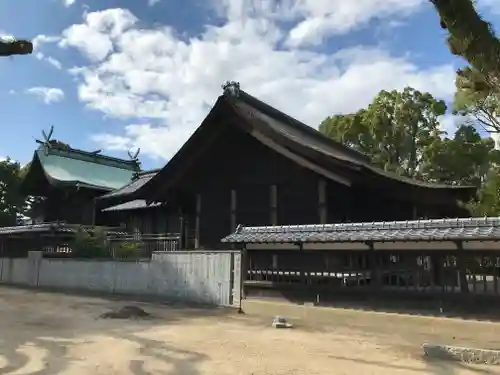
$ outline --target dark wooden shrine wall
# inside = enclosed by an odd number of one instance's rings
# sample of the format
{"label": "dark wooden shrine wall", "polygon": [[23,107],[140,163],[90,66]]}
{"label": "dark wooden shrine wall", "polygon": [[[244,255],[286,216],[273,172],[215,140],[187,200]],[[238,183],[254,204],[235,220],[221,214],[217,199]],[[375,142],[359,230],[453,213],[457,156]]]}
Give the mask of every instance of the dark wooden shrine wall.
{"label": "dark wooden shrine wall", "polygon": [[[63,221],[70,224],[75,224],[90,225],[94,224],[94,198],[103,193],[86,189],[64,188],[53,188],[47,195],[46,199],[43,204],[43,212],[42,216],[44,221],[48,222],[57,221]],[[106,224],[101,222],[100,213],[96,214],[96,224]]]}
{"label": "dark wooden shrine wall", "polygon": [[125,225],[127,232],[132,233],[153,234],[180,233],[180,219],[178,214],[164,207],[159,208],[150,208],[116,212],[107,212],[107,222],[113,223],[113,225]]}
{"label": "dark wooden shrine wall", "polygon": [[[265,146],[251,136],[230,126],[210,147],[210,150],[201,157],[178,184],[190,191],[194,200],[199,193],[201,200],[199,227],[199,238],[201,246],[219,246],[221,238],[234,230],[233,224],[240,224],[248,226],[258,226],[276,224],[282,225],[312,223],[318,222],[318,180],[315,174],[301,167]],[[273,220],[272,197],[272,188],[276,191],[276,211]],[[235,223],[232,223],[232,199],[236,209],[234,213]]]}
{"label": "dark wooden shrine wall", "polygon": [[[197,233],[197,244],[202,247],[221,247],[220,239],[232,232],[237,224],[248,226],[283,225],[390,220],[410,220],[415,218],[415,209],[414,204],[396,199],[389,191],[374,191],[374,186],[358,186],[348,187],[332,181],[325,182],[325,205],[321,204],[321,184],[322,177],[272,150],[248,134],[233,126],[226,126],[226,128],[193,163],[187,162],[184,174],[177,180],[175,189],[180,190],[191,204],[183,204],[183,225],[190,231]],[[173,199],[170,195],[164,199]]]}
{"label": "dark wooden shrine wall", "polygon": [[[409,220],[417,218],[413,203],[398,200],[392,197],[389,192],[378,191],[372,187],[367,186],[365,187],[353,187],[349,189],[344,188],[342,194],[336,195],[334,190],[331,191],[329,197],[329,211],[340,211],[344,216],[344,222],[361,222],[380,221]],[[426,209],[425,216],[431,217]]]}

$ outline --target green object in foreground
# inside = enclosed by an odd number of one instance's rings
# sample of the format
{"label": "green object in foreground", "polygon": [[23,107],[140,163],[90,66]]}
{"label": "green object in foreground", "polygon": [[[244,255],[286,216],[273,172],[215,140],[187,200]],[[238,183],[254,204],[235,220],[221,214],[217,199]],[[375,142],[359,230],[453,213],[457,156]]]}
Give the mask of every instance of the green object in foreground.
{"label": "green object in foreground", "polygon": [[33,53],[33,42],[26,40],[14,40],[12,41],[0,41],[0,56],[24,55]]}

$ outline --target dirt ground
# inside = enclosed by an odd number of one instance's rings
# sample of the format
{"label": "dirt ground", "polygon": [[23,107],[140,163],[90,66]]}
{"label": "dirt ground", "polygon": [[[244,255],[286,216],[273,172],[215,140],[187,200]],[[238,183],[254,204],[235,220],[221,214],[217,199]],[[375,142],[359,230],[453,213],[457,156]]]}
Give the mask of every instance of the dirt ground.
{"label": "dirt ground", "polygon": [[[73,296],[0,287],[0,374],[5,375],[110,375],[114,374],[155,375],[265,375],[416,374],[500,374],[500,366],[468,366],[450,362],[428,361],[422,357],[421,344],[425,342],[471,345],[494,348],[500,336],[500,323],[468,322],[460,320],[386,315],[374,315],[364,312],[340,313],[337,324],[326,327],[298,326],[293,329],[276,330],[270,327],[270,320],[238,314],[228,309],[199,309],[93,297]],[[152,320],[119,320],[98,318],[101,314],[126,305],[138,306],[155,316]]]}

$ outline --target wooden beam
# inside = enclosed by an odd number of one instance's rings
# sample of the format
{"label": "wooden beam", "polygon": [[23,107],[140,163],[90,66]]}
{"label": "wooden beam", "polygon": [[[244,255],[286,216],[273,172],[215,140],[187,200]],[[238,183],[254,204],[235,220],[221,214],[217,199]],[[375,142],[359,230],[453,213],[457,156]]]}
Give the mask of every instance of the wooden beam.
{"label": "wooden beam", "polygon": [[231,227],[230,230],[232,234],[236,229],[237,225],[236,209],[237,211],[237,193],[235,189],[231,190],[231,196],[230,217],[230,223]]}
{"label": "wooden beam", "polygon": [[320,178],[318,181],[318,209],[319,223],[322,224],[326,224],[328,220],[327,194],[327,183],[324,179]]}
{"label": "wooden beam", "polygon": [[271,185],[270,188],[270,225],[274,226],[278,225],[278,221],[277,202],[278,198],[277,185]]}
{"label": "wooden beam", "polygon": [[196,207],[195,228],[195,249],[199,249],[200,245],[200,226],[201,206],[201,194],[197,194],[196,197]]}

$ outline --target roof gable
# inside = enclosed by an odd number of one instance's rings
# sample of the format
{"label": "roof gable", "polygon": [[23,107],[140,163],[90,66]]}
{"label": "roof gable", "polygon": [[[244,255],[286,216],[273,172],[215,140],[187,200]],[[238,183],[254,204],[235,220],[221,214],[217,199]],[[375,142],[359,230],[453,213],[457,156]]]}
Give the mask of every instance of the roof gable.
{"label": "roof gable", "polygon": [[230,101],[240,115],[251,121],[259,120],[270,130],[294,141],[298,143],[303,144],[331,158],[350,162],[369,163],[370,159],[365,155],[342,144],[324,135],[318,131],[254,97],[241,90],[238,95]]}
{"label": "roof gable", "polygon": [[23,186],[25,190],[37,190],[37,185],[39,178],[39,174],[34,169],[41,169],[47,182],[53,185],[62,185],[88,188],[99,190],[113,190],[121,187],[129,183],[133,176],[140,167],[137,161],[133,160],[129,161],[98,154],[99,153],[91,153],[66,147],[49,147],[42,145],[35,151],[30,168],[23,182]]}
{"label": "roof gable", "polygon": [[[165,167],[140,190],[139,197],[154,201],[161,198],[160,192],[173,183],[176,175],[184,172],[190,165],[194,157],[190,154],[200,155],[223,126],[238,126],[259,139],[262,143],[307,168],[339,182],[338,176],[340,172],[346,174],[354,171],[359,178],[364,178],[366,183],[373,181],[389,186],[396,184],[410,188],[441,189],[462,190],[460,200],[475,195],[475,187],[460,187],[432,184],[401,176],[383,170],[372,165],[368,157],[327,137],[318,131],[289,116],[239,89],[239,87],[233,83],[231,87],[227,86],[223,95],[219,97],[213,108],[200,126]],[[459,198],[450,197],[454,202]]]}
{"label": "roof gable", "polygon": [[257,126],[271,137],[282,141],[287,140],[287,146],[292,147],[298,152],[314,158],[318,163],[321,159],[329,163],[338,164],[339,161],[343,167],[375,175],[380,179],[392,180],[393,182],[434,189],[439,188],[449,188],[469,189],[473,194],[475,187],[454,186],[429,183],[399,175],[395,173],[384,170],[373,165],[367,156],[335,141],[309,126],[264,103],[241,90],[236,96],[230,97],[231,103],[237,110],[238,114]]}

